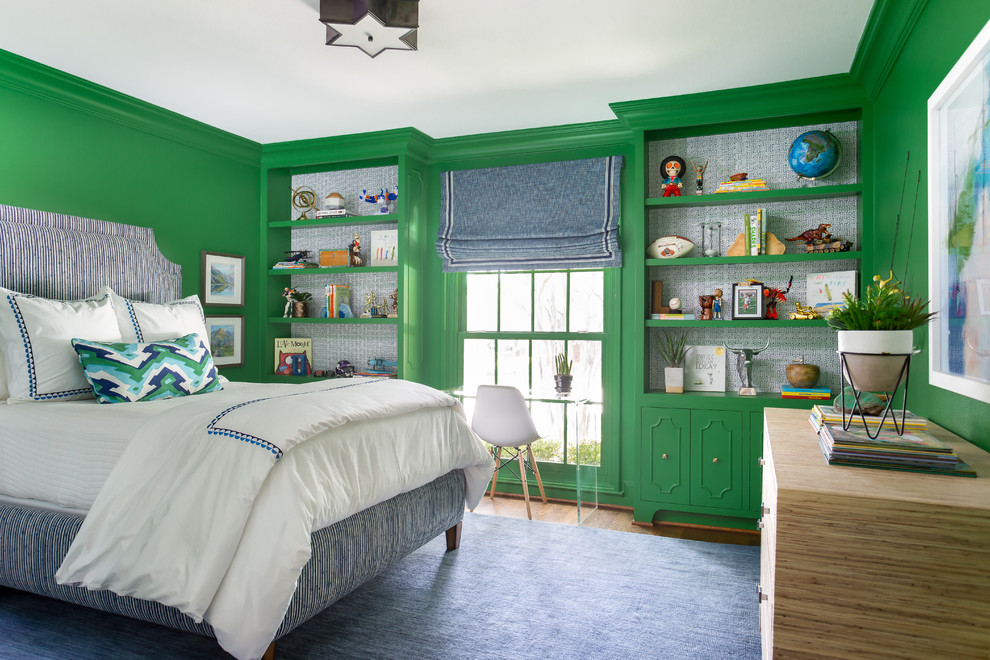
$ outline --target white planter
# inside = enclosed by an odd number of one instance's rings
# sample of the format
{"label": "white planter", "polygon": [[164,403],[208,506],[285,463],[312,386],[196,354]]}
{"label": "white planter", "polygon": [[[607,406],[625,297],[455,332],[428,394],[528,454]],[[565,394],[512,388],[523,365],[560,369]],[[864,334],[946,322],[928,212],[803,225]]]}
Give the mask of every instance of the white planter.
{"label": "white planter", "polygon": [[684,370],[680,367],[667,367],[665,370],[665,387],[667,393],[683,393],[684,389]]}
{"label": "white planter", "polygon": [[906,363],[913,351],[913,334],[911,330],[857,331],[838,331],[838,348],[845,361],[844,377],[859,391],[893,393]]}
{"label": "white planter", "polygon": [[839,330],[838,335],[838,348],[839,352],[881,354],[911,354],[913,349],[913,330],[869,330],[865,331]]}

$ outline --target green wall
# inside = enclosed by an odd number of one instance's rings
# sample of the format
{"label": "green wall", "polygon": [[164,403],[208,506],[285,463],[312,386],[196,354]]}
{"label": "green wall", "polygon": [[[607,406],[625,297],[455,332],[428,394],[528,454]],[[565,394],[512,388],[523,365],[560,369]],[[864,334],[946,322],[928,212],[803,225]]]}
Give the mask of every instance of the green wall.
{"label": "green wall", "polygon": [[[183,296],[200,292],[200,250],[248,255],[248,269],[257,263],[259,239],[257,228],[260,146],[256,144],[0,50],[0,203],[154,228],[157,242],[165,257],[182,265]],[[245,367],[222,370],[229,377],[239,379],[256,378],[260,366],[255,346],[258,330],[249,311],[259,300],[255,287],[248,286],[245,308],[207,308],[207,314],[247,314]]]}
{"label": "green wall", "polygon": [[[944,77],[990,18],[990,4],[985,0],[929,0],[913,3],[918,12],[917,19],[885,81],[874,93],[875,213],[876,222],[873,270],[863,273],[887,271],[893,253],[897,273],[912,291],[927,295],[928,272],[927,171],[927,101]],[[924,333],[916,333],[916,340],[924,342],[924,352],[912,360],[909,405],[912,409],[990,451],[990,405],[928,384],[927,339]],[[893,245],[895,220],[900,208],[906,161],[908,173],[897,243]],[[915,216],[914,196],[919,170],[922,182],[917,197],[917,216],[912,234],[909,221]],[[906,275],[902,275],[909,244],[911,257]]]}

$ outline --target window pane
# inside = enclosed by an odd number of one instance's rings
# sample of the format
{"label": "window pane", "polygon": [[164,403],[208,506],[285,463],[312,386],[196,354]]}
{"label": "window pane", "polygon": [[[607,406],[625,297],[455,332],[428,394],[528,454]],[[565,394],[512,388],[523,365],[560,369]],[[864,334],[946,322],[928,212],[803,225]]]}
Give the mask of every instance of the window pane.
{"label": "window pane", "polygon": [[593,404],[581,406],[574,419],[578,422],[579,426],[569,428],[569,446],[573,448],[569,453],[569,462],[571,462],[570,455],[579,451],[581,465],[590,465],[599,466],[601,454],[601,406]]}
{"label": "window pane", "polygon": [[576,395],[587,398],[593,401],[602,401],[602,344],[598,341],[582,341],[568,341],[568,358],[573,361],[572,373],[573,377],[573,391]]}
{"label": "window pane", "polygon": [[464,339],[463,371],[462,380],[464,390],[473,395],[479,384],[495,384],[495,340],[487,339]]}
{"label": "window pane", "polygon": [[554,358],[556,354],[564,351],[564,340],[532,340],[532,392],[545,396],[553,394],[555,385],[554,376],[556,371]]}
{"label": "window pane", "polygon": [[500,316],[500,331],[530,331],[532,327],[532,276],[529,272],[520,274],[502,274],[500,282]]}
{"label": "window pane", "polygon": [[552,331],[561,332],[566,331],[567,273],[561,272],[554,273],[534,273],[535,301],[535,331]]}
{"label": "window pane", "polygon": [[541,439],[533,443],[534,455],[539,462],[564,463],[563,445],[564,431],[563,409],[565,405],[556,403],[532,402],[531,410],[535,426],[541,435]]}
{"label": "window pane", "polygon": [[529,367],[530,363],[529,348],[529,342],[525,340],[497,340],[497,384],[514,386],[519,389],[525,394],[529,389]]}
{"label": "window pane", "polygon": [[466,277],[467,284],[466,299],[466,330],[471,331],[497,331],[497,297],[498,273],[482,274],[469,273]]}
{"label": "window pane", "polygon": [[575,271],[570,274],[570,332],[603,332],[603,306],[604,276],[603,271]]}

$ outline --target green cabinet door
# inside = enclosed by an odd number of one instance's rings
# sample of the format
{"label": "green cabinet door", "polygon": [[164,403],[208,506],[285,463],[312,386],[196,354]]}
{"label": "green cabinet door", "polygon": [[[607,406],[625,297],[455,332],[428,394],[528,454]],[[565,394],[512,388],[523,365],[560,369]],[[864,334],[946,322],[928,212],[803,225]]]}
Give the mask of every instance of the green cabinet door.
{"label": "green cabinet door", "polygon": [[690,429],[691,412],[683,409],[655,408],[643,408],[643,440],[641,444],[641,495],[642,499],[651,502],[689,504]]}
{"label": "green cabinet door", "polygon": [[742,473],[744,450],[743,440],[742,411],[693,410],[691,414],[691,442],[692,446],[690,504],[696,506],[714,507],[739,511],[743,504],[743,484]]}

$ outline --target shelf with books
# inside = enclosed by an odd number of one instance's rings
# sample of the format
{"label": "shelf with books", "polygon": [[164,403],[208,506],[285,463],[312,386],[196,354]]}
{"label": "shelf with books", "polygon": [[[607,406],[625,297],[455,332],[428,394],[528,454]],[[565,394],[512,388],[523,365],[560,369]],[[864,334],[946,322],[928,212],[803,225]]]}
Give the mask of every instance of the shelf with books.
{"label": "shelf with books", "polygon": [[797,262],[808,262],[843,260],[852,259],[860,260],[864,257],[861,251],[849,251],[845,252],[809,253],[788,253],[777,255],[730,256],[706,257],[683,257],[667,259],[656,259],[648,258],[644,261],[647,267],[655,266],[666,267],[723,265],[736,264],[749,264]]}
{"label": "shelf with books", "polygon": [[702,320],[696,319],[688,320],[660,319],[645,319],[646,327],[660,327],[719,328],[748,329],[757,328],[822,328],[828,326],[824,320],[791,320],[787,319],[769,320]]}

